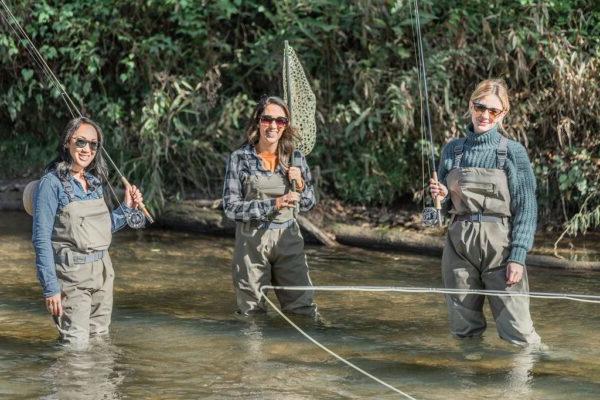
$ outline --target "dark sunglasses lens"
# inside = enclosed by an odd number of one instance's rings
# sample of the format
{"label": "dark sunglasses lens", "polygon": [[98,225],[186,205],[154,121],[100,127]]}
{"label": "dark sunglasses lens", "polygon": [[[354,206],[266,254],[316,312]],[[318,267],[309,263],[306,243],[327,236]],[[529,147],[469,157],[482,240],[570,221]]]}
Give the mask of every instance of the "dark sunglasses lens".
{"label": "dark sunglasses lens", "polygon": [[260,122],[262,123],[269,124],[275,119],[270,116],[261,116],[260,118]]}
{"label": "dark sunglasses lens", "polygon": [[84,139],[78,138],[80,139],[76,139],[75,144],[77,148],[85,148],[85,146],[89,143],[91,152],[92,151],[96,151],[98,148],[98,143],[96,142],[88,141]]}
{"label": "dark sunglasses lens", "polygon": [[477,103],[473,103],[473,104],[475,111],[479,113],[483,113],[487,110],[492,118],[496,118],[502,111],[494,108],[489,108],[484,105]]}
{"label": "dark sunglasses lens", "polygon": [[276,125],[280,127],[287,126],[288,122],[288,119],[283,117],[280,117],[275,119]]}
{"label": "dark sunglasses lens", "polygon": [[474,103],[474,109],[478,112],[483,113],[487,109],[484,105],[476,103]]}

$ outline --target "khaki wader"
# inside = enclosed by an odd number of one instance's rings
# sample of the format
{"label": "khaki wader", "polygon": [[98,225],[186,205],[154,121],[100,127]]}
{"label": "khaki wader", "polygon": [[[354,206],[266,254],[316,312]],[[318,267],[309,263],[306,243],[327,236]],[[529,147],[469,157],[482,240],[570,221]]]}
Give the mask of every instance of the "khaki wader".
{"label": "khaki wader", "polygon": [[[304,241],[294,215],[295,209],[285,208],[278,212],[270,222],[236,222],[236,241],[234,250],[232,275],[239,312],[244,315],[266,311],[265,301],[261,296],[260,288],[265,285],[282,286],[312,286],[304,249]],[[249,177],[245,185],[246,192],[245,201],[257,199],[261,200],[283,196],[289,189],[289,182],[280,174],[274,173],[268,176],[254,175]],[[314,291],[305,291],[276,290],[275,292],[283,311],[308,315],[316,315],[316,306],[313,301]]]}
{"label": "khaki wader", "polygon": [[112,311],[114,270],[107,250],[112,239],[110,213],[103,199],[79,201],[75,200],[70,182],[61,180],[70,201],[57,215],[52,235],[52,242],[55,258],[57,276],[61,287],[63,313],[61,317],[54,319],[62,340],[66,344],[83,345],[87,344],[90,336],[104,335],[108,334]]}
{"label": "khaki wader", "polygon": [[[506,266],[510,251],[511,238],[510,209],[511,199],[504,167],[507,153],[507,139],[502,136],[497,152],[497,169],[479,168],[460,168],[462,156],[462,142],[455,147],[453,167],[446,178],[452,203],[451,220],[442,260],[442,274],[445,288],[498,290],[517,293],[525,293],[529,291],[528,280],[526,270],[520,283],[510,286],[506,285]],[[539,343],[540,339],[534,329],[529,310],[529,299],[525,297],[490,297],[489,302],[499,335],[503,339],[516,344]],[[481,336],[486,327],[486,321],[483,312],[484,295],[446,295],[452,334],[460,338]]]}

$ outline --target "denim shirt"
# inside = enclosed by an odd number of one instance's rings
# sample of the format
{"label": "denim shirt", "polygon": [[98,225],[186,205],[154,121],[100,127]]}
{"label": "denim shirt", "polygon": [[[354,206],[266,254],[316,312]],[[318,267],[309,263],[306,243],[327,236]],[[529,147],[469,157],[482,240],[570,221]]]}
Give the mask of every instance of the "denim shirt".
{"label": "denim shirt", "polygon": [[[61,289],[55,272],[55,262],[51,239],[56,216],[69,202],[69,198],[57,175],[53,172],[49,172],[42,177],[33,200],[33,206],[34,212],[32,242],[35,250],[37,275],[43,289],[43,297],[49,297],[60,293]],[[69,174],[69,180],[74,192],[74,197],[76,201],[94,200],[103,198],[103,191],[99,179],[87,172],[85,176],[89,187],[87,193],[80,182]],[[130,210],[125,204],[111,212],[111,227],[113,233],[126,226],[125,211]]]}

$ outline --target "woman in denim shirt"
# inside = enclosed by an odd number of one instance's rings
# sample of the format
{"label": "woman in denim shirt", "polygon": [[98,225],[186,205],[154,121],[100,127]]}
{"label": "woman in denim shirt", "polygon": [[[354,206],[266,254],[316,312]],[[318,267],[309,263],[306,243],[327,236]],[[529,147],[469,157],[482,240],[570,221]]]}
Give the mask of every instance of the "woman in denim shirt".
{"label": "woman in denim shirt", "polygon": [[34,198],[33,243],[36,254],[37,275],[42,287],[47,309],[52,315],[64,343],[85,346],[91,336],[107,335],[112,309],[112,295],[114,272],[108,252],[112,234],[126,225],[125,213],[139,205],[143,200],[140,191],[134,186],[125,192],[124,204],[110,212],[104,200],[102,184],[107,175],[107,168],[101,152],[103,137],[100,127],[88,118],[80,117],[69,122],[59,142],[58,157],[50,164],[40,182]]}

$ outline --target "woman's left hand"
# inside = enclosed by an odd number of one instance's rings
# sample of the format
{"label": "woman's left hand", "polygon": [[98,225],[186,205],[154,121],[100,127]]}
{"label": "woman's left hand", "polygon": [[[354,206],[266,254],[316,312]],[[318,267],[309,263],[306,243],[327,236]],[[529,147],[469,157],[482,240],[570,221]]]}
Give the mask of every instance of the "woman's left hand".
{"label": "woman's left hand", "polygon": [[290,181],[295,180],[297,188],[302,188],[303,186],[303,181],[301,172],[300,168],[291,166],[288,171],[288,178]]}
{"label": "woman's left hand", "polygon": [[143,202],[143,198],[142,194],[138,188],[134,184],[125,190],[124,203],[130,208],[138,208]]}
{"label": "woman's left hand", "polygon": [[521,281],[524,273],[524,266],[520,264],[513,262],[508,262],[506,270],[506,283],[510,286],[517,283]]}

